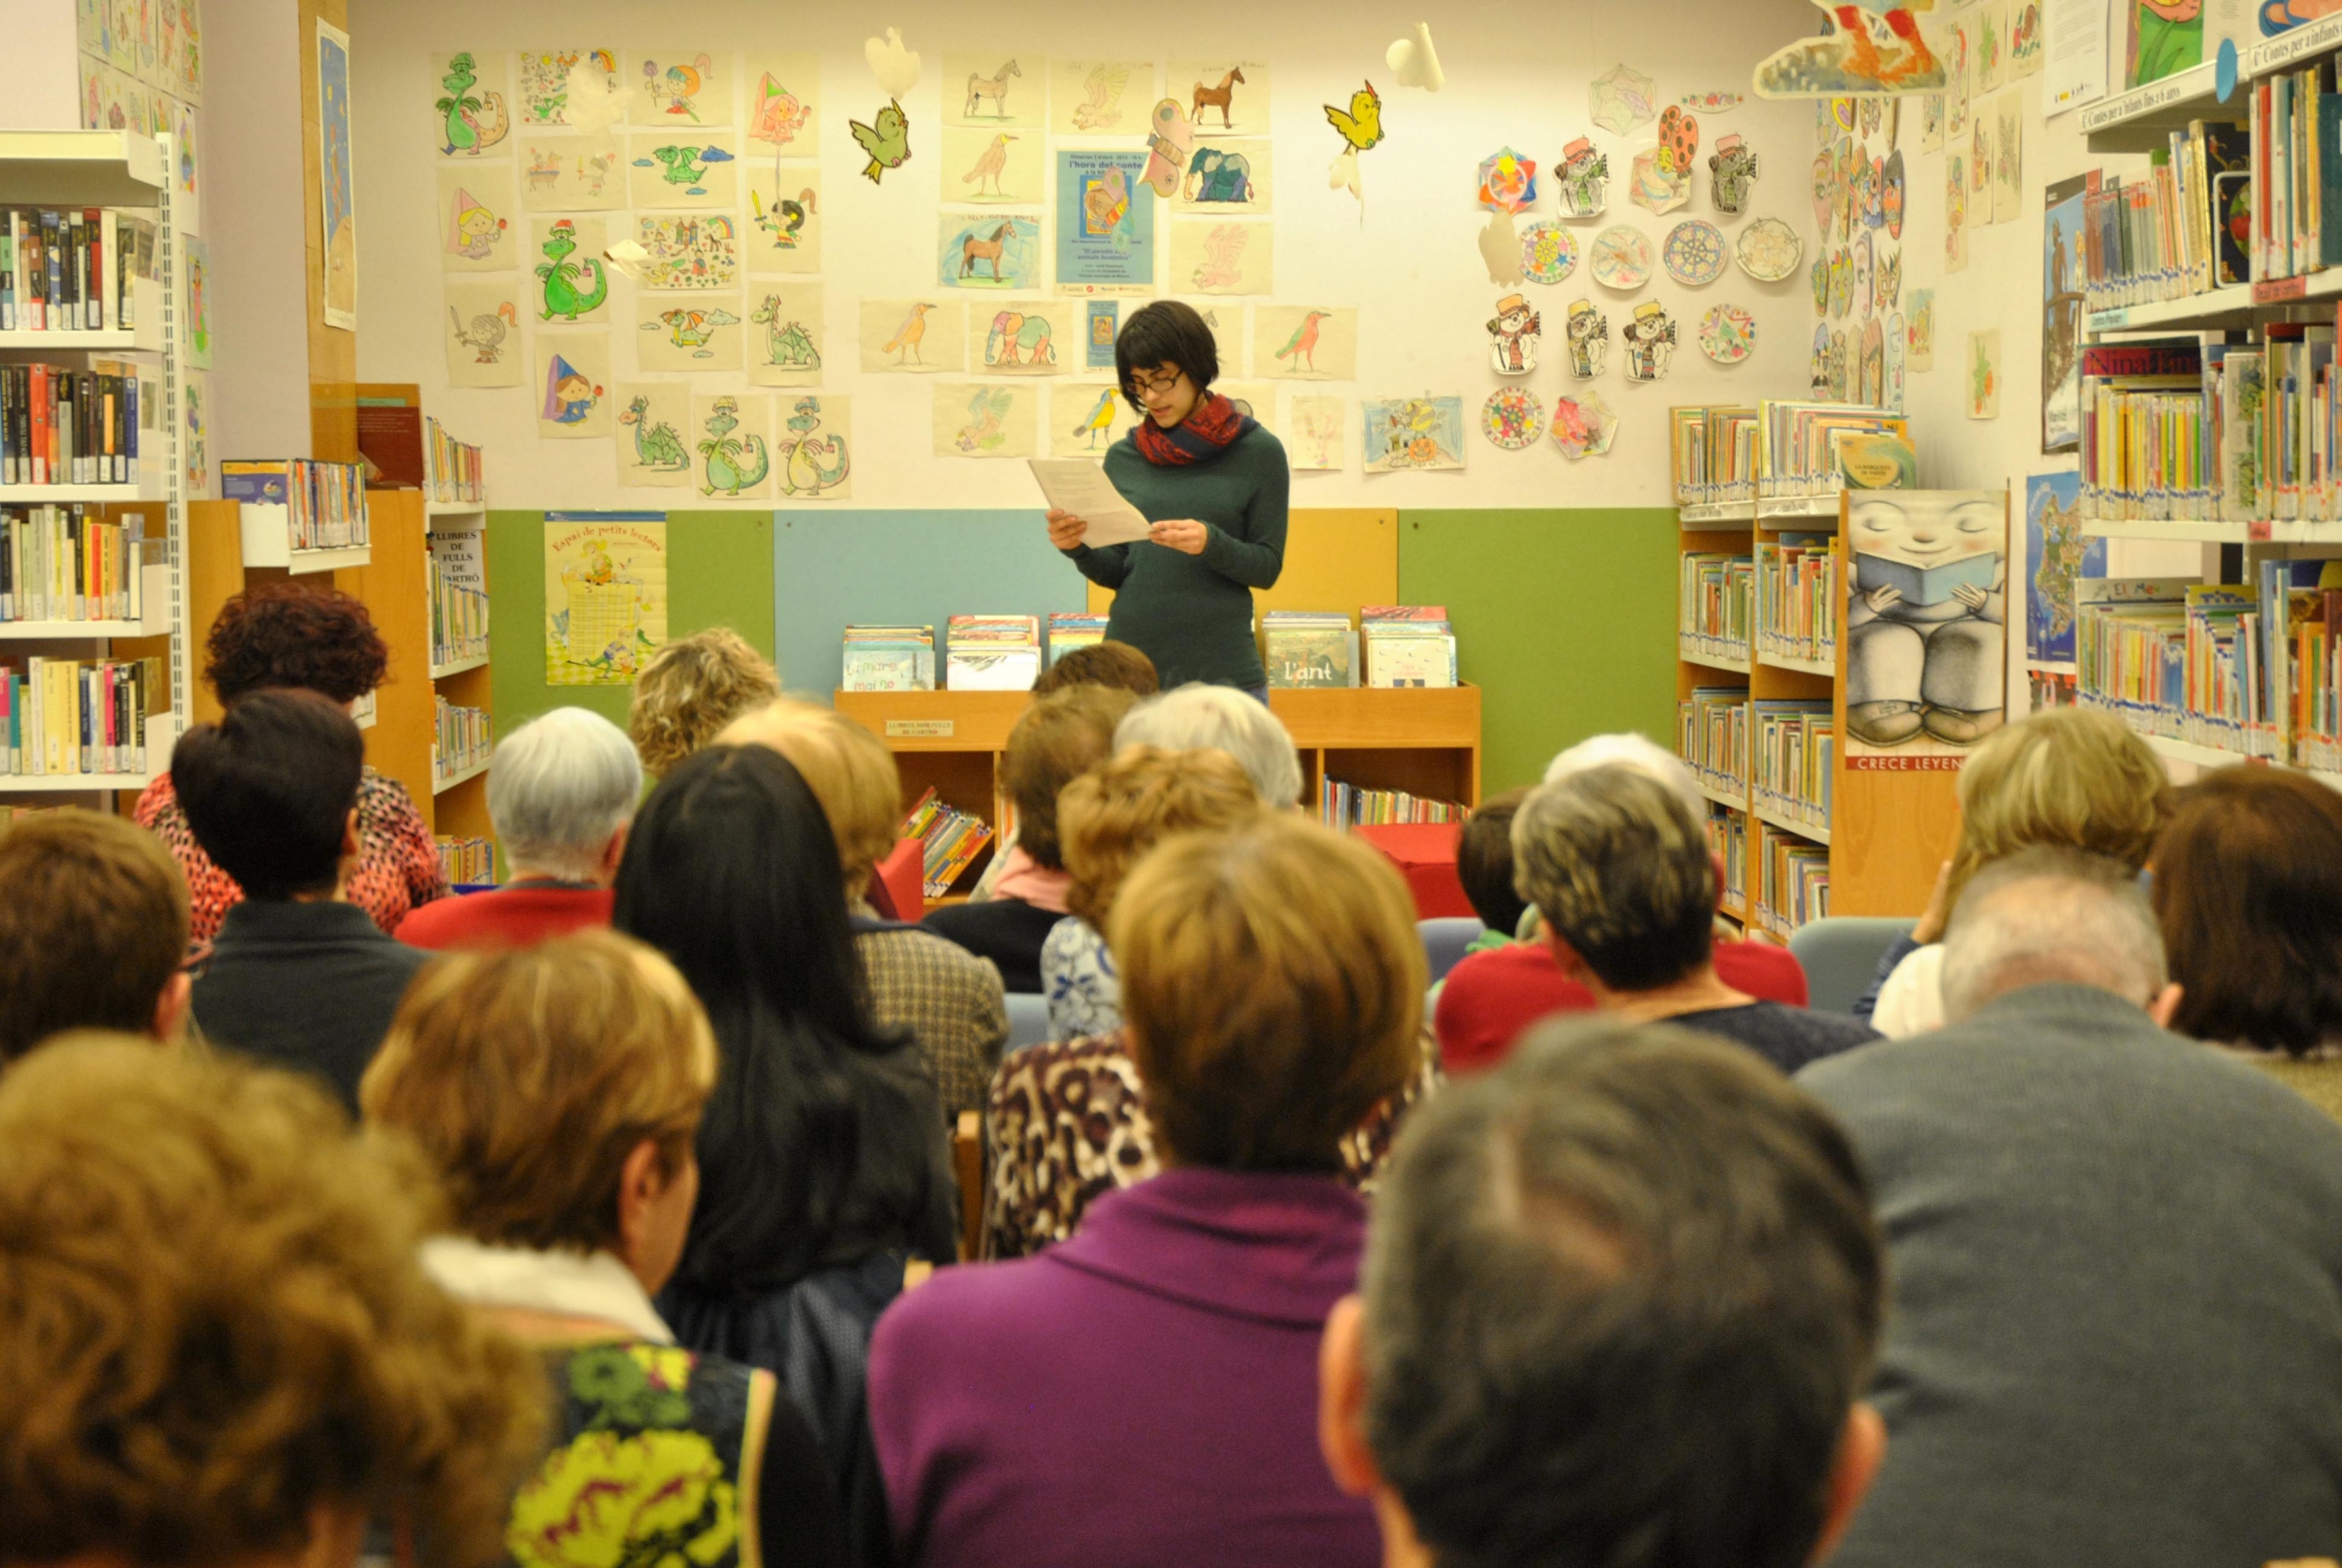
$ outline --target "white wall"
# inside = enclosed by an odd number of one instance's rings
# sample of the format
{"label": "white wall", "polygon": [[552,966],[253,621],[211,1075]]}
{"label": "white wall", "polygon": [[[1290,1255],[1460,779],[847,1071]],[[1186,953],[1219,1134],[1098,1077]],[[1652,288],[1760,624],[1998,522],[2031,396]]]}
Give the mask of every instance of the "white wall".
{"label": "white wall", "polygon": [[[1572,465],[1549,441],[1525,453],[1501,452],[1477,435],[1478,406],[1495,385],[1482,325],[1505,288],[1490,286],[1477,252],[1476,164],[1506,142],[1541,164],[1538,216],[1556,211],[1544,173],[1572,137],[1591,133],[1613,161],[1611,214],[1581,227],[1581,242],[1610,221],[1634,221],[1656,244],[1681,217],[1712,214],[1704,158],[1719,134],[1740,132],[1762,160],[1751,215],[1781,215],[1811,241],[1809,107],[1755,101],[1702,121],[1701,176],[1689,207],[1657,217],[1626,201],[1628,167],[1655,127],[1615,138],[1592,126],[1586,84],[1620,60],[1656,77],[1661,104],[1692,91],[1746,92],[1756,59],[1816,26],[1808,0],[1644,0],[1631,7],[1564,4],[1430,14],[1448,84],[1436,97],[1394,85],[1383,52],[1425,9],[1379,0],[1341,7],[1286,0],[1230,11],[1031,3],[988,19],[929,0],[826,14],[722,0],[685,8],[625,7],[613,0],[403,0],[353,7],[353,85],[360,230],[360,379],[421,383],[427,405],[461,436],[489,444],[492,496],[503,505],[563,507],[656,504],[688,493],[616,489],[611,442],[539,440],[531,389],[448,390],[443,362],[429,52],[657,42],[693,50],[818,49],[823,54],[823,126],[828,392],[852,394],[857,453],[852,504],[861,507],[1024,507],[1038,499],[1022,464],[941,459],[931,454],[931,377],[860,375],[853,364],[858,300],[930,288],[937,228],[939,81],[947,50],[1021,56],[1185,57],[1231,49],[1272,63],[1278,302],[1354,303],[1362,313],[1358,381],[1301,392],[1339,392],[1350,399],[1347,472],[1296,476],[1296,502],[1312,505],[1573,507],[1669,504],[1664,411],[1669,405],[1804,394],[1811,321],[1803,280],[1758,286],[1733,268],[1716,285],[1687,290],[1665,276],[1632,297],[1596,288],[1587,267],[1537,297],[1547,322],[1545,358],[1531,384],[1548,403],[1570,385],[1559,327],[1570,300],[1594,296],[1612,318],[1611,366],[1596,387],[1623,417],[1611,454]],[[1358,470],[1358,397],[1460,392],[1467,407],[1466,472],[1366,477]],[[914,160],[874,189],[844,128],[882,102],[861,53],[864,36],[891,22],[926,58],[922,82],[908,100]],[[1345,100],[1363,77],[1383,92],[1388,141],[1362,157],[1366,210],[1326,185],[1337,142],[1319,106]],[[1626,382],[1615,334],[1642,298],[1666,303],[1682,333],[1673,376],[1653,387]],[[1696,344],[1699,315],[1721,299],[1749,305],[1760,322],[1756,354],[1730,370],[1708,362]],[[615,377],[633,380],[630,332],[613,331]],[[736,390],[737,377],[702,377],[700,391]],[[631,319],[623,280],[613,281],[619,321]]]}
{"label": "white wall", "polygon": [[74,0],[0,0],[0,29],[5,29],[6,48],[0,50],[0,129],[68,129],[81,127]]}

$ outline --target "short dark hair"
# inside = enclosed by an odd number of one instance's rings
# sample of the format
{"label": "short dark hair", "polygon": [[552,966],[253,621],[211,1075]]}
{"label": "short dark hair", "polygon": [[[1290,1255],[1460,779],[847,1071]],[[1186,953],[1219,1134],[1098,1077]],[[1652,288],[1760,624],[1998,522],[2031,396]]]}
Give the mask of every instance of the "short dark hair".
{"label": "short dark hair", "polygon": [[206,677],[223,705],[230,705],[248,693],[263,689],[298,688],[319,692],[337,703],[348,703],[379,686],[387,667],[388,651],[363,600],[327,585],[280,582],[258,585],[225,601],[207,637]]}
{"label": "short dark hair", "polygon": [[2175,812],[2154,849],[2152,895],[2172,979],[2183,988],[2172,1028],[2195,1038],[2302,1054],[2342,1037],[2342,795],[2298,773],[2254,767],[2229,767],[2209,774],[2177,792]]}
{"label": "short dark hair", "polygon": [[1516,890],[1510,836],[1512,821],[1530,791],[1523,786],[1488,799],[1473,811],[1462,827],[1458,845],[1458,874],[1465,895],[1483,926],[1509,937],[1515,933],[1529,904]]}
{"label": "short dark hair", "polygon": [[1606,986],[1621,993],[1653,990],[1684,978],[1711,957],[1717,889],[1712,851],[1703,825],[1674,790],[1628,765],[1607,763],[1535,788],[1518,810],[1512,830],[1517,888]]}
{"label": "short dark hair", "polygon": [[1165,364],[1177,365],[1202,392],[1218,377],[1220,367],[1216,342],[1208,324],[1193,307],[1176,300],[1158,300],[1135,311],[1123,324],[1114,344],[1118,382],[1127,400],[1144,416],[1145,410],[1134,390],[1135,374]]}
{"label": "short dark hair", "polygon": [[1041,867],[1055,870],[1063,866],[1057,825],[1057,799],[1064,787],[1113,755],[1115,728],[1137,699],[1125,689],[1078,685],[1040,699],[1018,719],[1009,735],[1001,767],[1001,788],[1017,811],[1017,845]]}
{"label": "short dark hair", "polygon": [[1072,649],[1058,659],[1035,680],[1031,689],[1036,698],[1080,686],[1103,687],[1125,690],[1142,698],[1155,695],[1161,688],[1159,676],[1151,658],[1126,642],[1104,641],[1089,646]]}
{"label": "short dark hair", "polygon": [[253,899],[282,899],[332,888],[337,878],[348,818],[357,802],[363,770],[363,736],[348,716],[331,701],[309,690],[269,690],[253,693],[229,708],[217,725],[198,725],[181,738],[174,748],[170,772],[174,791],[199,845]]}
{"label": "short dark hair", "polygon": [[79,808],[64,808],[27,819],[0,834],[0,1062],[7,1062],[54,1033],[91,1028],[141,1035],[152,1029],[162,993],[184,963],[190,926],[188,895],[180,868],[157,837],[125,819]]}
{"label": "short dark hair", "polygon": [[1455,1084],[1414,1113],[1377,1191],[1363,1274],[1367,1442],[1435,1561],[1497,1568],[1560,1562],[1630,1565],[1692,1561],[1790,1568],[1804,1564],[1824,1523],[1824,1488],[1852,1406],[1866,1386],[1885,1306],[1881,1250],[1863,1175],[1847,1135],[1817,1101],[1744,1049],[1674,1028],[1598,1020],[1544,1025],[1496,1072]]}

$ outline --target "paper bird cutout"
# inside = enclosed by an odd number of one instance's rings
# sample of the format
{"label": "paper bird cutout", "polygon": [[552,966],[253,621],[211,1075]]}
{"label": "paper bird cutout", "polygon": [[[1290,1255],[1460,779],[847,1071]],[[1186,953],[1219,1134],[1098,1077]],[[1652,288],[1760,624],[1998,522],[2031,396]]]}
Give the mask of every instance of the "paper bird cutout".
{"label": "paper bird cutout", "polygon": [[908,96],[919,81],[921,71],[921,57],[917,52],[908,51],[903,44],[899,28],[888,26],[883,39],[874,36],[866,39],[865,56],[882,92],[896,100]]}
{"label": "paper bird cutout", "polygon": [[1395,39],[1386,50],[1386,63],[1401,86],[1420,88],[1436,94],[1444,84],[1445,78],[1426,22],[1417,22],[1413,38]]}

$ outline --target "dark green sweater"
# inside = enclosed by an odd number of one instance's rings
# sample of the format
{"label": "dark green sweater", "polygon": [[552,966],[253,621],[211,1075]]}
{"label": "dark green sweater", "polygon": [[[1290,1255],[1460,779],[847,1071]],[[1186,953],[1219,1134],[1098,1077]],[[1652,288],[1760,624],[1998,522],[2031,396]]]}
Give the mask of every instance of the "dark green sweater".
{"label": "dark green sweater", "polygon": [[1094,548],[1080,546],[1067,554],[1087,579],[1116,592],[1106,636],[1134,645],[1155,663],[1164,689],[1196,681],[1249,688],[1265,686],[1266,675],[1252,631],[1253,590],[1271,588],[1281,575],[1287,527],[1289,472],[1282,446],[1266,428],[1254,427],[1211,459],[1185,466],[1156,466],[1144,459],[1128,435],[1108,451],[1104,467],[1116,486],[1149,522],[1193,519],[1209,525],[1207,546],[1197,556],[1147,540]]}

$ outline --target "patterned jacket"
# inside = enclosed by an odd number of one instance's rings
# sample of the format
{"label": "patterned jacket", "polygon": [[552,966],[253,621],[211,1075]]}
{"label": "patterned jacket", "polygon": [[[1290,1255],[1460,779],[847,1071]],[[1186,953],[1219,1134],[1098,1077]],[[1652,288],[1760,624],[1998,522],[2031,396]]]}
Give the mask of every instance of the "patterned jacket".
{"label": "patterned jacket", "polygon": [[1007,1039],[1008,1027],[1002,981],[994,966],[937,934],[915,926],[878,920],[858,905],[852,921],[857,950],[866,971],[875,1021],[884,1029],[909,1031],[928,1067],[947,1122],[964,1111],[980,1110]]}

